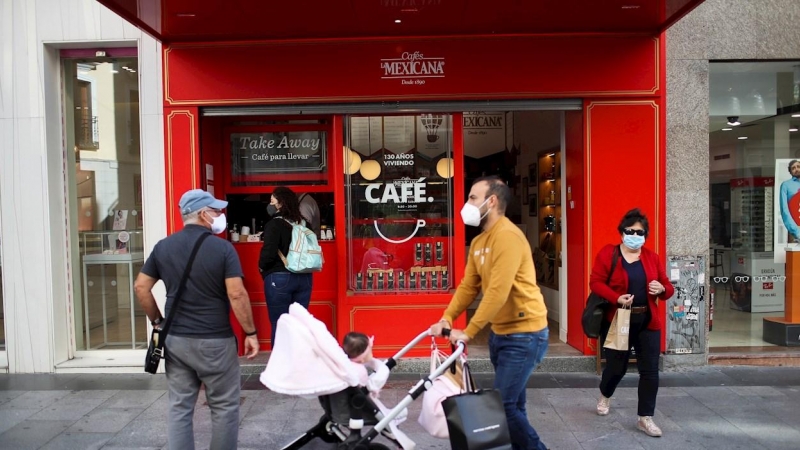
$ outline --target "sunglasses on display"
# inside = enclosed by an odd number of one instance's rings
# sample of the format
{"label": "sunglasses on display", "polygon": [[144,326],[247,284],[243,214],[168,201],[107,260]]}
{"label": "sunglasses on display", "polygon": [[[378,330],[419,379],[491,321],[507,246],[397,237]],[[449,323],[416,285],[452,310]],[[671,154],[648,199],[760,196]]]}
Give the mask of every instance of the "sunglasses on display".
{"label": "sunglasses on display", "polygon": [[624,234],[629,235],[633,235],[635,234],[639,236],[645,236],[645,230],[637,229],[624,229]]}
{"label": "sunglasses on display", "polygon": [[755,281],[766,281],[781,282],[785,282],[786,278],[786,276],[780,276],[775,275],[771,276],[754,276],[753,279]]}
{"label": "sunglasses on display", "polygon": [[[737,276],[735,277],[713,277],[713,281],[716,283],[728,283],[729,279],[731,279],[736,282],[748,282],[751,278],[748,276]],[[785,281],[785,277],[779,277],[776,276],[774,281],[778,281],[779,278],[784,278],[780,281]],[[754,280],[757,281],[756,279],[754,276]]]}

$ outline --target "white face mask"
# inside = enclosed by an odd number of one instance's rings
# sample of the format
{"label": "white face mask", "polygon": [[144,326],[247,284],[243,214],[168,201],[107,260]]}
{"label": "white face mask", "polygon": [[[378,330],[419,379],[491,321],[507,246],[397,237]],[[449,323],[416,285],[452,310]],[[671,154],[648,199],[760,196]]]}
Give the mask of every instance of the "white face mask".
{"label": "white face mask", "polygon": [[227,226],[226,215],[223,213],[213,219],[211,223],[211,231],[215,234],[219,234],[226,230]]}
{"label": "white face mask", "polygon": [[481,215],[480,211],[480,207],[486,204],[489,199],[488,197],[480,206],[475,206],[467,202],[463,207],[461,211],[461,216],[463,221],[466,225],[473,226],[477,227],[481,225],[481,221],[489,212],[491,208],[487,210],[486,214]]}

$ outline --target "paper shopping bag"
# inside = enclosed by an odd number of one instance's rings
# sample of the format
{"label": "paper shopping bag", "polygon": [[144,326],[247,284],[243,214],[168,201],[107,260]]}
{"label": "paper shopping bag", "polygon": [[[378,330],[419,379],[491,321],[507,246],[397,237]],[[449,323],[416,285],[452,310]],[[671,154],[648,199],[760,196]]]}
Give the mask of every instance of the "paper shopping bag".
{"label": "paper shopping bag", "polygon": [[631,309],[627,308],[618,308],[616,312],[605,340],[604,347],[605,348],[621,351],[627,351],[630,349],[629,344],[630,319],[631,313]]}
{"label": "paper shopping bag", "polygon": [[[451,396],[463,393],[466,389],[464,366],[466,359],[463,355],[444,374],[433,380],[431,386],[423,393],[422,406],[418,420],[419,424],[432,436],[445,439],[449,436],[446,416],[442,406],[443,400]],[[430,372],[434,372],[449,355],[439,350],[436,345],[435,340],[432,339],[432,350]]]}

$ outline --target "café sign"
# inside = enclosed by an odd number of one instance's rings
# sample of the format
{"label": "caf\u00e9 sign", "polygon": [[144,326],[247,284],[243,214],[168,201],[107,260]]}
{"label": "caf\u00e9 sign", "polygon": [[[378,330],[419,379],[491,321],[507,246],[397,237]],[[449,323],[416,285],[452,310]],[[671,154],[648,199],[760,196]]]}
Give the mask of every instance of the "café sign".
{"label": "caf\u00e9 sign", "polygon": [[323,169],[326,164],[326,154],[325,149],[326,137],[324,131],[303,131],[295,132],[231,133],[231,148],[233,172],[242,174],[256,173],[314,172]]}
{"label": "caf\u00e9 sign", "polygon": [[445,78],[445,57],[427,57],[422,53],[418,51],[413,52],[403,52],[399,58],[386,58],[380,60],[380,67],[382,71],[381,79],[399,79],[403,85],[424,85],[426,82],[426,78]]}

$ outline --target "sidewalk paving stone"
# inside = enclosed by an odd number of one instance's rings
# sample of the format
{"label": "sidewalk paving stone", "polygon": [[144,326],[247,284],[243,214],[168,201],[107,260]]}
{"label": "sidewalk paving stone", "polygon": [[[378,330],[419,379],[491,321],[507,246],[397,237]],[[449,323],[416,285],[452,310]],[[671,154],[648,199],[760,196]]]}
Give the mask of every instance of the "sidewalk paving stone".
{"label": "sidewalk paving stone", "polygon": [[[529,382],[527,411],[529,419],[549,448],[570,450],[603,449],[726,449],[798,449],[800,440],[800,416],[796,413],[800,398],[800,368],[704,367],[690,370],[662,373],[655,420],[665,433],[661,438],[650,438],[636,428],[638,374],[628,374],[614,394],[609,416],[597,416],[595,408],[599,393],[599,375],[578,373],[534,373]],[[16,375],[0,375],[0,449],[167,449],[167,398],[165,376],[143,374],[121,375],[29,375],[27,381]],[[287,396],[266,390],[255,374],[242,376],[239,449],[279,449],[317,423],[323,412],[317,400]],[[430,437],[417,422],[422,403],[419,399],[409,406],[408,420],[400,426],[416,443],[419,450],[450,449],[449,441]],[[197,449],[207,449],[211,438],[210,412],[202,390],[196,406],[194,428]],[[400,401],[420,378],[411,374],[396,374],[381,393],[381,400],[390,407]],[[317,440],[303,448],[309,450],[333,450],[336,446]],[[491,386],[492,374],[480,374],[480,384]]]}

